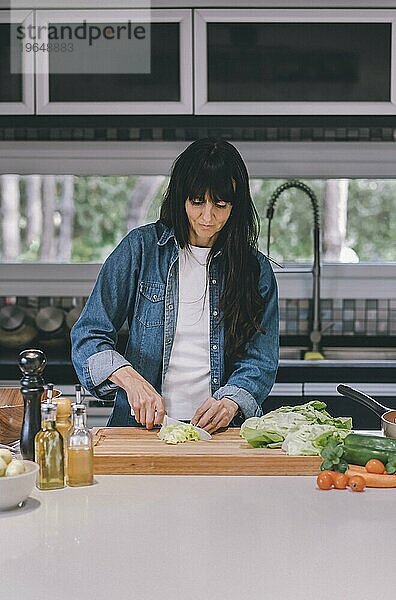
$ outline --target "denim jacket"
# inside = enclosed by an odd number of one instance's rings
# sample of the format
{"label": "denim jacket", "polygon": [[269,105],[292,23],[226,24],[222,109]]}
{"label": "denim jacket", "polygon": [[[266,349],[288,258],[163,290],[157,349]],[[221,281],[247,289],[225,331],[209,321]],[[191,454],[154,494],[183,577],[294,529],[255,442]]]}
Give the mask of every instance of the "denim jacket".
{"label": "denim jacket", "polygon": [[[178,305],[178,260],[179,248],[172,229],[159,221],[131,230],[107,258],[100,271],[93,289],[78,320],[71,331],[73,365],[81,383],[93,396],[102,399],[117,395],[109,425],[132,425],[126,392],[107,379],[116,369],[131,364],[160,394],[169,363],[176,328]],[[269,393],[275,380],[279,355],[278,302],[276,281],[268,260],[260,251],[257,255],[261,269],[259,289],[266,302],[262,323],[265,333],[256,332],[248,343],[244,357],[235,363],[231,373],[227,375],[224,354],[224,328],[219,304],[223,283],[221,264],[221,250],[213,258],[209,267],[210,355],[211,391],[215,399],[230,398],[238,404],[244,418],[263,415],[261,405]],[[128,340],[123,357],[116,349],[117,333],[127,318],[129,326]]]}

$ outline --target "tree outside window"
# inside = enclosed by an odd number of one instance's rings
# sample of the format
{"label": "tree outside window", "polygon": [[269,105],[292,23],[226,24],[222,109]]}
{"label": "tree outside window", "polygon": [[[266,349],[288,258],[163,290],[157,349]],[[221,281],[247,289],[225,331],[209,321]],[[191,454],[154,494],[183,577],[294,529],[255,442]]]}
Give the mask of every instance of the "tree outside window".
{"label": "tree outside window", "polygon": [[[168,182],[166,176],[119,176],[27,175],[6,174],[0,176],[0,262],[78,263],[102,262],[121,239],[130,229],[157,219],[162,196]],[[380,180],[356,179],[304,180],[316,194],[321,206],[322,256],[324,262],[396,262],[396,180]],[[271,256],[282,262],[308,262],[312,260],[312,213],[308,198],[300,190],[291,189],[284,192],[279,199],[271,226]],[[272,192],[286,180],[275,179],[251,179],[250,184],[252,195],[261,220],[260,249],[265,253],[267,229],[266,209]]]}

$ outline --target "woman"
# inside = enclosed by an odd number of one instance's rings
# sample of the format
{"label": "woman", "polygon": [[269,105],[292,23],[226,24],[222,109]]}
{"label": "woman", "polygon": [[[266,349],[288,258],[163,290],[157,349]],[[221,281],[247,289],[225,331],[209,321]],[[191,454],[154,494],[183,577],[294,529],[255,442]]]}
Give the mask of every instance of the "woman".
{"label": "woman", "polygon": [[[271,267],[266,257],[257,250],[259,220],[250,195],[247,169],[239,153],[233,145],[221,139],[208,138],[194,141],[174,162],[168,187],[164,195],[159,221],[131,230],[105,261],[91,294],[71,334],[73,363],[81,383],[90,393],[99,398],[116,395],[114,408],[108,426],[145,425],[148,429],[161,424],[165,413],[174,418],[190,421],[212,433],[221,428],[239,424],[248,417],[262,415],[261,405],[274,385],[279,353],[277,286]],[[129,336],[124,357],[115,350],[117,335],[126,318],[129,324]]]}

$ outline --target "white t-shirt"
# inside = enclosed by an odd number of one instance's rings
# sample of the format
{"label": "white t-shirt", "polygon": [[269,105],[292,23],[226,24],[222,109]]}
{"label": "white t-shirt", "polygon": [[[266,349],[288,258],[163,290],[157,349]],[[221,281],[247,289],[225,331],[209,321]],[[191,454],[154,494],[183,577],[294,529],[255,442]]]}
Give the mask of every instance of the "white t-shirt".
{"label": "white t-shirt", "polygon": [[210,384],[209,313],[209,283],[207,277],[206,263],[210,248],[203,248],[195,246],[190,246],[191,254],[187,248],[179,251],[179,300],[178,313],[175,336],[167,372],[165,377],[161,394],[165,402],[165,410],[170,417],[178,419],[190,420],[199,406],[211,395]]}

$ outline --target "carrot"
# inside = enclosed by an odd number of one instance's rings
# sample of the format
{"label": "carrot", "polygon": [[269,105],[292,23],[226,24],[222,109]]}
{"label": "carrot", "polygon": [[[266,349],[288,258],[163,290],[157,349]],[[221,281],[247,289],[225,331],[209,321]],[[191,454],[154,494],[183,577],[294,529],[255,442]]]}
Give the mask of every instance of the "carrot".
{"label": "carrot", "polygon": [[[363,473],[368,473],[365,466],[350,464],[349,467],[351,469],[354,471],[358,471],[359,473],[357,474],[361,475]],[[353,473],[356,474],[358,473]]]}
{"label": "carrot", "polygon": [[378,474],[372,473],[368,473],[364,467],[356,465],[351,464],[346,472],[347,478],[351,477],[355,475],[359,475],[363,477],[365,481],[367,487],[383,488],[387,488],[396,487],[396,475]]}

